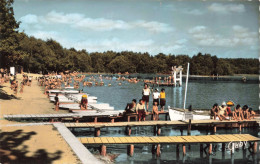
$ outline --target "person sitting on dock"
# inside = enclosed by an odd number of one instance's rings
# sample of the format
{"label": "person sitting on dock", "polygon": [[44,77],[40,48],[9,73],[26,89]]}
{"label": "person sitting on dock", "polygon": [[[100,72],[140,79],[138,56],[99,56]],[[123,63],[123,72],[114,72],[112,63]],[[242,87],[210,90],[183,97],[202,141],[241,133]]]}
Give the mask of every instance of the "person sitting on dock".
{"label": "person sitting on dock", "polygon": [[237,104],[233,112],[233,117],[235,120],[239,120],[243,118],[241,118],[241,113],[240,108],[241,110],[240,104]]}
{"label": "person sitting on dock", "polygon": [[87,110],[88,101],[87,96],[88,95],[83,95],[81,100],[80,107],[82,110]]}
{"label": "person sitting on dock", "polygon": [[58,95],[60,94],[56,93],[56,95],[54,99],[55,99],[55,103],[54,101],[55,106],[55,110],[58,111],[59,111],[59,99]]}
{"label": "person sitting on dock", "polygon": [[248,105],[244,105],[242,109],[243,111],[244,120],[245,119],[247,119],[247,121],[250,117],[249,109]]}
{"label": "person sitting on dock", "polygon": [[226,119],[227,109],[226,103],[223,101],[221,106],[219,106],[219,118],[222,118],[220,120]]}
{"label": "person sitting on dock", "polygon": [[219,110],[218,105],[219,104],[215,103],[212,108],[211,111],[211,120],[213,118],[215,121],[217,117],[218,116],[220,121],[221,120],[223,119],[220,117],[219,116],[218,112],[219,114]]}
{"label": "person sitting on dock", "polygon": [[159,120],[159,116],[158,107],[158,102],[156,101],[154,102],[153,103],[153,111],[152,109],[153,115],[153,120],[157,120],[155,121]]}
{"label": "person sitting on dock", "polygon": [[166,97],[165,90],[166,89],[162,88],[160,94],[160,101],[161,111],[164,111],[164,107],[166,103]]}
{"label": "person sitting on dock", "polygon": [[136,111],[136,99],[134,99],[133,98],[132,103],[128,103],[125,109],[125,110],[124,114],[135,113]]}
{"label": "person sitting on dock", "polygon": [[142,99],[140,99],[139,102],[136,107],[136,113],[137,111],[139,121],[143,120],[144,122],[145,120],[146,112],[145,105],[145,101]]}
{"label": "person sitting on dock", "polygon": [[249,108],[249,115],[250,115],[249,119],[253,119],[252,118],[254,119],[256,113],[254,112],[252,108]]}
{"label": "person sitting on dock", "polygon": [[159,93],[157,88],[156,88],[154,93],[153,91],[153,103],[157,102],[157,107],[159,105],[159,101],[160,93]]}

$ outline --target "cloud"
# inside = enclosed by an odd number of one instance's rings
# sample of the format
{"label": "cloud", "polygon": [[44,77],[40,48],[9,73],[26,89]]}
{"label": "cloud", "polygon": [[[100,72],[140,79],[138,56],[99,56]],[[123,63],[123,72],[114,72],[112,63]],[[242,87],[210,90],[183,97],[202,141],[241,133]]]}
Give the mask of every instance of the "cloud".
{"label": "cloud", "polygon": [[209,7],[208,5],[208,10],[210,11],[224,14],[229,13],[241,13],[245,12],[245,8],[243,4],[226,4],[216,3],[212,3]]}
{"label": "cloud", "polygon": [[76,28],[82,30],[90,29],[96,31],[102,31],[123,30],[127,30],[131,29],[142,28],[150,32],[158,33],[159,32],[166,32],[173,31],[173,28],[169,25],[164,23],[153,21],[137,20],[139,21],[128,22],[121,20],[117,20],[101,18],[90,18],[86,17],[82,14],[76,13],[72,13],[66,14],[62,12],[51,11],[44,17],[47,22],[47,23],[51,23],[68,24],[72,26],[70,27]]}
{"label": "cloud", "polygon": [[58,32],[54,31],[35,31],[37,32],[32,32],[28,35],[33,36],[36,38],[45,40],[50,39],[58,40],[59,38],[60,37]]}
{"label": "cloud", "polygon": [[195,15],[198,16],[198,15],[202,15],[205,13],[203,11],[196,9],[186,9],[188,10],[183,10],[181,11],[185,14]]}
{"label": "cloud", "polygon": [[237,25],[235,25],[230,28],[231,30],[229,35],[224,35],[213,33],[208,27],[202,26],[197,26],[190,29],[189,32],[195,44],[197,44],[201,46],[216,46],[225,47],[244,46],[252,46],[257,44],[258,42],[258,36],[256,32],[252,32],[247,28]]}
{"label": "cloud", "polygon": [[38,23],[38,17],[36,15],[32,14],[27,14],[29,15],[26,15],[20,18],[20,21],[22,21],[22,23],[29,24],[34,24]]}

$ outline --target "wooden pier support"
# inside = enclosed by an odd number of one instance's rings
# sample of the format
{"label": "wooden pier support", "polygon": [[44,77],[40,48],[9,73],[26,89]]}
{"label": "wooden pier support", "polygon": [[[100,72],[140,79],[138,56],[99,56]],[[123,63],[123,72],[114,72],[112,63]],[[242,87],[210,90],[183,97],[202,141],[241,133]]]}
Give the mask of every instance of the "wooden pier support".
{"label": "wooden pier support", "polygon": [[213,131],[215,134],[217,130],[217,126],[215,124],[213,127]]}
{"label": "wooden pier support", "polygon": [[224,143],[222,143],[222,152],[225,152],[226,147],[225,149],[226,144]]}
{"label": "wooden pier support", "polygon": [[131,126],[126,126],[126,131],[125,129],[126,135],[130,136],[131,134]]}
{"label": "wooden pier support", "polygon": [[94,123],[97,123],[98,121],[97,117],[94,118]]}
{"label": "wooden pier support", "polygon": [[161,133],[161,126],[157,126],[157,135],[159,136]]}
{"label": "wooden pier support", "polygon": [[188,130],[187,131],[187,135],[191,135],[191,119],[189,119]]}
{"label": "wooden pier support", "polygon": [[156,151],[156,156],[159,157],[160,157],[161,152],[160,148],[160,144],[157,144]]}
{"label": "wooden pier support", "polygon": [[95,137],[99,137],[100,135],[100,128],[95,128]]}
{"label": "wooden pier support", "polygon": [[105,145],[101,145],[100,152],[100,153],[102,156],[106,156],[106,146]]}
{"label": "wooden pier support", "polygon": [[179,157],[179,144],[177,144],[176,147],[176,157]]}
{"label": "wooden pier support", "polygon": [[184,143],[182,146],[183,152],[183,156],[187,155],[186,154],[186,147]]}
{"label": "wooden pier support", "polygon": [[203,144],[200,144],[200,158],[203,158]]}
{"label": "wooden pier support", "polygon": [[243,131],[242,130],[242,126],[240,122],[239,124],[239,132]]}
{"label": "wooden pier support", "polygon": [[130,144],[132,145],[128,145],[128,147],[127,154],[132,157],[134,153],[134,145]]}
{"label": "wooden pier support", "polygon": [[182,137],[183,135],[183,129],[182,128],[180,129],[181,135]]}
{"label": "wooden pier support", "polygon": [[254,142],[253,145],[253,153],[256,154],[257,152],[257,142]]}

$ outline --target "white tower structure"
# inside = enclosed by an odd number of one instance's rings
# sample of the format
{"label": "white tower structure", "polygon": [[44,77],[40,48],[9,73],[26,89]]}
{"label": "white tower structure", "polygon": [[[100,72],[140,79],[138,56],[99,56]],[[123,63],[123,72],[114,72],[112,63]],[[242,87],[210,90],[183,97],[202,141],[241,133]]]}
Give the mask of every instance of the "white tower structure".
{"label": "white tower structure", "polygon": [[175,65],[173,68],[172,66],[172,74],[175,87],[176,87],[178,81],[179,86],[182,86],[182,70],[183,70],[182,66],[178,66],[178,69]]}

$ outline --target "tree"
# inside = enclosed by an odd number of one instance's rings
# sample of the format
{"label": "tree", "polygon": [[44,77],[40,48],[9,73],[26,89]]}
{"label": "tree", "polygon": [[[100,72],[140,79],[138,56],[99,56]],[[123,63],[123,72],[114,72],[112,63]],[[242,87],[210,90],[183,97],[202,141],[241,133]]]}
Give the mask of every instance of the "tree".
{"label": "tree", "polygon": [[15,20],[14,15],[12,4],[13,4],[13,0],[0,0],[0,51],[0,67],[4,67],[13,66],[17,64],[21,58],[24,52],[20,51],[20,47],[21,48],[19,44],[19,34],[17,30],[19,28],[19,24],[20,23]]}

